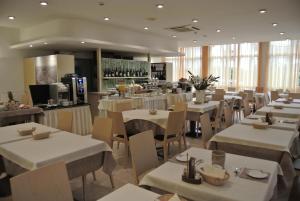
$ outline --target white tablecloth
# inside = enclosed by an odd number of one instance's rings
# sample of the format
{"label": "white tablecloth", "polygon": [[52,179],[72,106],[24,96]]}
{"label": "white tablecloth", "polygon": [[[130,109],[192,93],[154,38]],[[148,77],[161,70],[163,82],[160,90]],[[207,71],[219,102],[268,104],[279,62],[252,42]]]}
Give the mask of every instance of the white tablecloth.
{"label": "white tablecloth", "polygon": [[86,157],[94,155],[101,152],[105,152],[107,155],[105,158],[104,164],[103,166],[105,170],[113,169],[114,165],[114,161],[112,157],[111,149],[105,142],[93,139],[89,136],[81,136],[66,132],[62,131],[52,134],[48,139],[39,140],[27,139],[6,144],[0,145],[0,155],[25,169],[29,170],[33,170],[59,161],[64,161],[65,163],[69,163]]}
{"label": "white tablecloth", "polygon": [[44,115],[39,121],[39,123],[55,128],[57,128],[57,112],[60,110],[69,111],[73,113],[73,128],[72,133],[78,134],[81,135],[86,135],[91,133],[92,125],[91,113],[89,104],[84,106],[80,106],[68,108],[60,109],[48,110],[44,111]]}
{"label": "white tablecloth", "polygon": [[154,200],[160,196],[160,195],[155,193],[136,186],[128,183],[128,184],[125,185],[109,194],[98,200],[96,201],[156,201]]}
{"label": "white tablecloth", "polygon": [[[271,125],[269,125],[270,128],[286,130],[296,131],[294,132],[298,135],[299,135],[298,130],[299,124],[299,120],[294,120],[296,119],[288,120],[296,123],[284,123],[284,120],[283,120],[279,118],[274,118],[277,120]],[[250,126],[254,123],[262,122],[261,120],[264,116],[255,115],[251,115],[241,120],[240,123],[246,125],[250,125]],[[256,118],[258,119],[255,119]]]}
{"label": "white tablecloth", "polygon": [[267,129],[255,129],[251,126],[239,124],[236,124],[216,134],[210,141],[216,142],[220,142],[236,144],[244,145],[254,147],[258,147],[263,148],[280,151],[289,152],[297,136],[297,134],[293,131],[282,130],[269,128]]}
{"label": "white tablecloth", "polygon": [[257,110],[255,114],[260,115],[264,115],[268,112],[270,112],[275,116],[283,117],[294,118],[300,118],[300,109],[288,108],[276,109],[272,107],[269,107],[265,106]]}
{"label": "white tablecloth", "polygon": [[[277,183],[277,175],[282,173],[278,163],[270,161],[236,155],[230,154],[226,154],[225,169],[230,173],[230,178],[224,186],[214,186],[205,182],[199,185],[195,185],[186,183],[181,180],[181,176],[186,165],[170,162],[164,164],[149,173],[141,180],[140,185],[147,185],[170,192],[177,193],[182,196],[195,201],[210,201],[215,200],[238,201],[268,201],[272,198],[275,187]],[[234,175],[235,168],[249,168],[258,169],[271,173],[267,183],[245,179]],[[202,159],[206,163],[211,164],[211,151],[197,148],[190,148],[192,149],[186,150],[198,159]]]}
{"label": "white tablecloth", "polygon": [[[224,95],[224,100],[231,100],[232,99],[236,100],[240,100],[243,98],[241,96],[235,95]],[[207,100],[212,100],[212,95],[209,95],[207,96],[206,97]]]}
{"label": "white tablecloth", "polygon": [[134,110],[126,111],[122,112],[123,116],[124,122],[128,122],[128,121],[136,119],[141,120],[146,120],[154,123],[162,127],[162,128],[166,128],[167,124],[168,117],[169,115],[169,111],[163,110],[157,110],[157,114],[153,115],[149,114],[149,110],[141,109],[143,110]]}
{"label": "white tablecloth", "polygon": [[54,128],[49,127],[39,124],[32,122],[29,123],[26,123],[9,126],[4,127],[0,127],[0,145],[16,141],[27,139],[32,137],[31,135],[23,136],[21,136],[18,132],[19,129],[28,129],[34,127],[35,127],[37,131],[50,131],[51,133],[56,132],[59,130]]}
{"label": "white tablecloth", "polygon": [[271,102],[267,105],[272,107],[275,106],[280,106],[285,108],[289,108],[300,109],[300,104],[298,103],[292,103],[288,104],[281,102],[273,102],[275,101]]}
{"label": "white tablecloth", "polygon": [[195,103],[191,101],[192,102],[188,102],[188,111],[192,112],[196,112],[203,113],[210,111],[217,108],[219,105],[219,101],[209,101],[208,103],[200,104],[195,104]]}
{"label": "white tablecloth", "polygon": [[[286,101],[286,98],[279,98],[275,101],[278,102],[282,102]],[[299,104],[300,103],[300,99],[294,99],[290,102]]]}

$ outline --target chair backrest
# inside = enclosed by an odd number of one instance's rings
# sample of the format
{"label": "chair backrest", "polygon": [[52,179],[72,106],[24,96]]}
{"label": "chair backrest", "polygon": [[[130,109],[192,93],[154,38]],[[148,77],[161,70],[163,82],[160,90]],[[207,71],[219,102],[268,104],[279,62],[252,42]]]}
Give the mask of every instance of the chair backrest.
{"label": "chair backrest", "polygon": [[233,115],[233,110],[230,108],[225,108],[224,110],[225,124],[226,128],[227,128],[233,125],[234,124]]}
{"label": "chair backrest", "polygon": [[138,177],[145,172],[149,170],[158,166],[158,159],[155,144],[155,142],[152,129],[147,131],[143,132],[130,137],[129,140],[129,145],[131,156],[133,169],[137,184],[138,184],[139,180]]}
{"label": "chair backrest", "polygon": [[245,117],[250,115],[251,113],[251,109],[250,108],[248,99],[247,98],[243,100],[244,111],[244,115]]}
{"label": "chair backrest", "polygon": [[265,101],[265,105],[268,105],[270,101],[270,98],[269,93],[265,93],[264,96]]}
{"label": "chair backrest", "polygon": [[108,118],[112,119],[112,132],[113,134],[122,135],[127,139],[126,130],[124,122],[122,113],[121,112],[117,112],[107,111],[107,114]]}
{"label": "chair backrest", "polygon": [[254,91],[252,90],[244,90],[244,94],[245,93],[249,94],[247,95],[248,99],[248,101],[253,101],[254,97]]}
{"label": "chair backrest", "polygon": [[131,100],[126,101],[118,102],[116,104],[116,112],[121,112],[131,110],[133,109]]}
{"label": "chair backrest", "polygon": [[22,174],[12,178],[10,180],[12,192],[12,200],[17,201],[26,201],[24,200],[33,201],[73,201],[71,188],[70,187],[67,171],[64,162],[60,162],[31,171],[26,172]]}
{"label": "chair backrest", "polygon": [[73,116],[72,112],[68,111],[60,110],[58,110],[57,115],[57,120],[58,120],[57,124],[57,128],[61,130],[67,131],[68,132],[72,132],[73,124]]}
{"label": "chair backrest", "polygon": [[271,101],[274,101],[278,99],[279,97],[279,92],[277,91],[271,91]]}
{"label": "chair backrest", "polygon": [[236,87],[228,87],[228,91],[235,92],[236,91]]}
{"label": "chair backrest", "polygon": [[279,93],[283,93],[283,89],[277,89],[275,90]]}
{"label": "chair backrest", "polygon": [[256,87],[255,91],[259,93],[265,92],[264,91],[264,87]]}
{"label": "chair backrest", "polygon": [[211,124],[210,118],[208,113],[205,113],[200,116],[201,129],[202,137],[202,142],[204,146],[204,148],[207,148],[207,142],[212,138],[213,134],[213,132]]}
{"label": "chair backrest", "polygon": [[212,101],[219,101],[224,100],[224,94],[213,94],[212,97]]}
{"label": "chair backrest", "polygon": [[218,95],[225,95],[225,90],[223,89],[215,89],[215,94]]}
{"label": "chair backrest", "polygon": [[255,99],[256,109],[258,109],[262,108],[265,104],[265,96],[255,96]]}
{"label": "chair backrest", "polygon": [[289,97],[292,97],[294,99],[300,99],[300,93],[289,93]]}
{"label": "chair backrest", "polygon": [[243,99],[247,98],[248,94],[244,92],[239,92],[239,96],[243,98],[241,99]]}
{"label": "chair backrest", "polygon": [[224,100],[221,100],[217,109],[216,118],[220,118],[221,120],[224,110]]}
{"label": "chair backrest", "polygon": [[178,138],[182,133],[182,129],[185,123],[185,111],[180,111],[176,112],[170,112],[168,118],[166,131],[165,129],[165,137],[164,135],[165,140],[167,139],[168,135],[176,135]]}
{"label": "chair backrest", "polygon": [[175,103],[174,107],[174,111],[187,111],[187,103],[183,102],[178,102],[176,103]]}
{"label": "chair backrest", "polygon": [[98,116],[94,118],[94,122],[92,132],[92,137],[98,140],[104,141],[105,142],[111,147],[112,147],[112,123],[113,123],[112,119],[108,118],[98,117]]}

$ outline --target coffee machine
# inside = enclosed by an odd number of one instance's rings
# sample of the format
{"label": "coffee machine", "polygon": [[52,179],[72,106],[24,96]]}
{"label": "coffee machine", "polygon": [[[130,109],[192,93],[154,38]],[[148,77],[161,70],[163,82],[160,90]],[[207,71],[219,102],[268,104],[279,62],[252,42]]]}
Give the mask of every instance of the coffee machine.
{"label": "coffee machine", "polygon": [[87,82],[86,77],[80,77],[76,74],[66,74],[65,76],[61,78],[61,82],[69,86],[70,94],[70,101],[72,101],[74,105],[77,104],[84,104],[88,102],[87,99]]}

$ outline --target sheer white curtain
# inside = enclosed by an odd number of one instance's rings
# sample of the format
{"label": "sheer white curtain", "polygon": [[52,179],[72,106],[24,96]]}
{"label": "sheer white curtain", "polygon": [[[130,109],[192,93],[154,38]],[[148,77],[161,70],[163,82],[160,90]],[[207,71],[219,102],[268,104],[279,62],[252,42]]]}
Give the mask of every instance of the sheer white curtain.
{"label": "sheer white curtain", "polygon": [[300,41],[292,40],[285,40],[283,41],[274,41],[270,42],[269,58],[268,73],[268,89],[271,90],[281,89],[293,91],[296,91],[299,84],[299,80],[300,58]]}
{"label": "sheer white curtain", "polygon": [[202,74],[202,48],[200,47],[186,47],[182,48],[179,48],[179,52],[185,56],[173,57],[166,57],[166,62],[169,62],[173,63],[173,80],[176,81],[183,77],[184,78],[188,78],[189,76],[188,71],[191,71],[194,75],[198,75],[201,76]]}
{"label": "sheer white curtain", "polygon": [[224,88],[230,86],[234,86],[236,85],[237,77],[236,75],[237,71],[237,67],[238,59],[237,61],[238,49],[238,45],[236,44],[231,44],[229,45],[216,45],[210,46],[209,55],[209,66],[208,70],[209,74],[213,74],[215,76],[220,76],[219,80],[220,81],[215,84],[215,86]]}
{"label": "sheer white curtain", "polygon": [[238,77],[238,81],[237,85],[239,89],[255,89],[257,85],[258,73],[258,49],[259,51],[258,43],[241,43],[239,47],[239,65],[238,72],[239,70]]}
{"label": "sheer white curtain", "polygon": [[258,43],[243,43],[241,44],[215,45],[210,46],[209,57],[209,74],[212,74],[216,76],[220,76],[219,82],[215,84],[218,87],[224,88],[231,87],[235,87],[238,89],[253,89],[257,86],[258,68]]}

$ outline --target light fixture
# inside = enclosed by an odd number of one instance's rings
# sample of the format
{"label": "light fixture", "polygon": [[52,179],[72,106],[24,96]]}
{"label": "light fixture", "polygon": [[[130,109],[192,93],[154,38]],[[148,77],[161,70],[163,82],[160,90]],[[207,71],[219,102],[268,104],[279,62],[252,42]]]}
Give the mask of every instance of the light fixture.
{"label": "light fixture", "polygon": [[266,9],[260,9],[259,12],[260,14],[264,14],[268,12],[267,11]]}
{"label": "light fixture", "polygon": [[272,23],[272,26],[275,27],[279,24],[277,23]]}
{"label": "light fixture", "polygon": [[217,29],[216,32],[219,33],[222,31],[219,29]]}
{"label": "light fixture", "polygon": [[193,43],[197,43],[197,40],[193,40]]}
{"label": "light fixture", "polygon": [[232,39],[233,40],[237,39],[233,36]]}
{"label": "light fixture", "polygon": [[174,38],[178,37],[176,35],[172,35],[173,39]]}
{"label": "light fixture", "polygon": [[161,9],[165,6],[162,4],[157,4],[156,7],[160,9]]}
{"label": "light fixture", "polygon": [[48,2],[44,1],[41,1],[40,4],[42,6],[48,6]]}
{"label": "light fixture", "polygon": [[148,27],[144,27],[144,30],[148,30],[149,28]]}
{"label": "light fixture", "polygon": [[8,19],[11,20],[15,20],[15,16],[8,16]]}
{"label": "light fixture", "polygon": [[109,21],[111,19],[108,17],[104,17],[105,22],[106,21]]}
{"label": "light fixture", "polygon": [[197,23],[198,21],[198,19],[193,19],[192,21],[193,23]]}
{"label": "light fixture", "polygon": [[83,41],[81,41],[81,44],[85,44],[85,42]]}
{"label": "light fixture", "polygon": [[45,42],[42,44],[46,45],[49,43]]}
{"label": "light fixture", "polygon": [[280,35],[284,35],[286,33],[284,32],[280,32]]}
{"label": "light fixture", "polygon": [[31,45],[30,43],[29,47],[33,47],[32,43]]}

